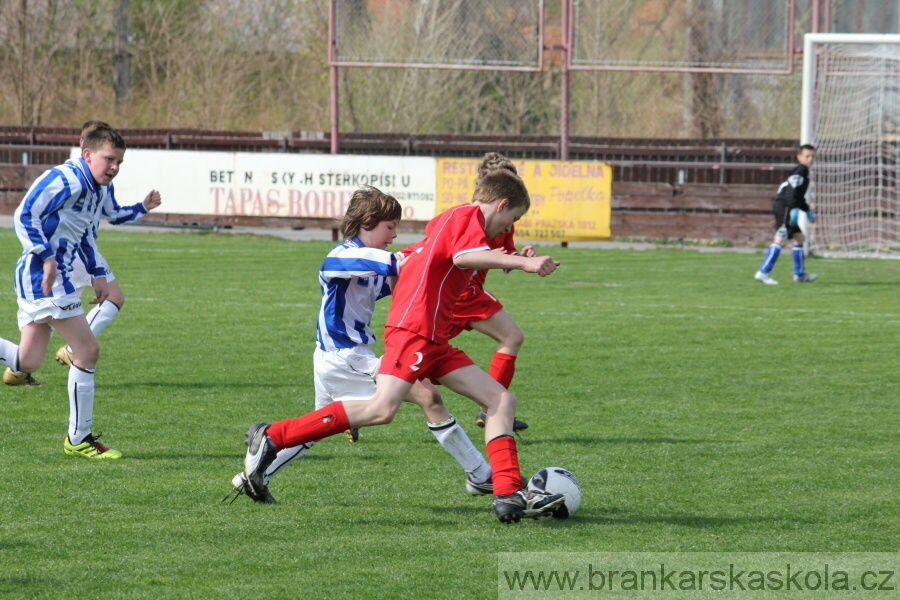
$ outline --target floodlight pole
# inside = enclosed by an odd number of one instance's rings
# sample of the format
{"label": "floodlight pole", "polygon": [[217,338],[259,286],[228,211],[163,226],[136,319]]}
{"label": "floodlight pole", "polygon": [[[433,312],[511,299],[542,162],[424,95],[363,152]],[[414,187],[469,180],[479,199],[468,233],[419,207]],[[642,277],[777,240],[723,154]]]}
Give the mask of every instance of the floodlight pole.
{"label": "floodlight pole", "polygon": [[560,133],[560,145],[559,156],[560,160],[568,160],[569,154],[569,76],[569,64],[572,35],[571,24],[571,16],[572,0],[562,0],[562,23],[561,32],[562,38],[560,48],[562,53],[561,70],[561,110]]}
{"label": "floodlight pole", "polygon": [[337,0],[331,0],[330,4],[329,21],[329,46],[328,51],[330,78],[330,108],[331,116],[330,149],[331,154],[339,154],[339,116],[338,93],[338,68],[336,64],[336,6]]}

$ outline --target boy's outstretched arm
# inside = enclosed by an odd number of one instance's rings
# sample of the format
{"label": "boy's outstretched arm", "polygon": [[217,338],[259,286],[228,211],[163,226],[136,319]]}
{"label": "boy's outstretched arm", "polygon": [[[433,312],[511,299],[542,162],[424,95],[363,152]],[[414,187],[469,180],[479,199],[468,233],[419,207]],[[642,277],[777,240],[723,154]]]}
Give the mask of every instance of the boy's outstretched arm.
{"label": "boy's outstretched arm", "polygon": [[454,264],[459,268],[483,269],[516,269],[544,276],[551,274],[561,264],[548,256],[532,256],[512,255],[495,252],[488,250],[479,250],[458,255],[454,259]]}

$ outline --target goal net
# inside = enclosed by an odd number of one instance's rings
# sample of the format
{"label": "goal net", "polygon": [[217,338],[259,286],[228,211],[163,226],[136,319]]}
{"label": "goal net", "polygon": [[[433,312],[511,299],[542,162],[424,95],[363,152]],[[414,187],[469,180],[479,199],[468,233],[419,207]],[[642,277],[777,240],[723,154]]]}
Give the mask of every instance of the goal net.
{"label": "goal net", "polygon": [[801,142],[814,144],[817,149],[816,161],[811,172],[811,206],[818,219],[810,234],[810,250],[821,255],[859,257],[863,256],[900,258],[900,198],[897,193],[900,176],[900,132],[900,35],[822,34],[806,34],[804,41],[804,61]]}

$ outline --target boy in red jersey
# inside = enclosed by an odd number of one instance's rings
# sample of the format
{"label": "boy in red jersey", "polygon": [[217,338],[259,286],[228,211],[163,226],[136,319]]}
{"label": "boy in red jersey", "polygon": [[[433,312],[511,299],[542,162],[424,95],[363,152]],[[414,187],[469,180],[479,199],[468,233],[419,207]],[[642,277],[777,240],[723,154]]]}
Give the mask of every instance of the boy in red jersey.
{"label": "boy in red jersey", "polygon": [[526,490],[521,477],[516,444],[512,432],[517,398],[473,363],[469,356],[448,344],[454,305],[476,269],[518,269],[543,276],[551,274],[560,264],[548,257],[529,257],[492,252],[488,240],[509,229],[530,207],[530,197],[520,177],[502,168],[485,176],[476,189],[472,203],[449,209],[428,223],[425,243],[403,263],[385,328],[385,351],[379,370],[375,395],[370,400],[332,403],[321,409],[294,419],[252,425],[247,432],[248,450],[244,460],[244,474],[248,482],[244,492],[253,497],[267,494],[264,473],[280,449],[339,434],[351,427],[362,427],[389,423],[415,380],[434,379],[484,408],[488,418],[485,428],[486,449],[493,472],[494,510],[501,523],[548,516],[565,501],[562,495]]}
{"label": "boy in red jersey", "polygon": [[[498,345],[489,365],[488,374],[509,390],[514,375],[517,356],[524,341],[524,334],[499,300],[483,288],[489,270],[476,270],[459,298],[453,310],[453,318],[448,340],[457,337],[462,331],[475,330],[495,340]],[[524,246],[521,252],[517,252],[514,241],[514,225],[509,230],[489,239],[488,243],[491,249],[513,255],[518,254],[528,257],[537,256],[533,246]],[[478,167],[476,186],[489,173],[498,169],[505,169],[518,175],[515,165],[501,153],[491,152],[484,156]],[[423,244],[424,240],[406,248],[398,253],[402,257],[409,256]],[[484,428],[487,416],[480,407],[476,415],[476,426]],[[517,433],[528,428],[528,423],[515,418],[512,430]]]}

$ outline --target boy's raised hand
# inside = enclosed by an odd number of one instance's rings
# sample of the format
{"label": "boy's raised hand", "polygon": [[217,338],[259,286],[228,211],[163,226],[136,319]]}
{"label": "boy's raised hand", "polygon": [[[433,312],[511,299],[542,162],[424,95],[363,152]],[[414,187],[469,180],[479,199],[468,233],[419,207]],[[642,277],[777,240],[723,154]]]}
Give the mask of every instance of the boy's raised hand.
{"label": "boy's raised hand", "polygon": [[161,197],[160,193],[156,190],[152,190],[146,197],[143,202],[145,208],[149,211],[154,209],[161,205]]}

